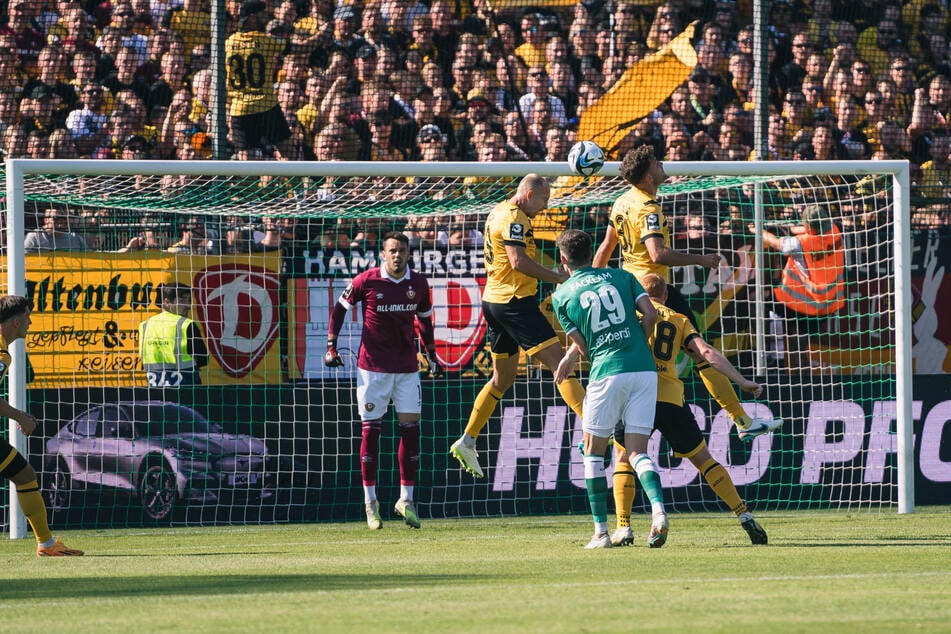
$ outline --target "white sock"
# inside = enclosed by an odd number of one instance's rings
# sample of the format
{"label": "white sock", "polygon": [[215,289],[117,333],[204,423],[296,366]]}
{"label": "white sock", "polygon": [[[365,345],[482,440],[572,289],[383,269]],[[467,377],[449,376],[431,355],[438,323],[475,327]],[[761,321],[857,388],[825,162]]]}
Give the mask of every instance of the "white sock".
{"label": "white sock", "polygon": [[412,501],[414,493],[414,485],[401,485],[400,490],[400,498],[407,501]]}
{"label": "white sock", "polygon": [[468,448],[475,448],[477,439],[467,434],[463,434],[460,439],[462,445]]}
{"label": "white sock", "polygon": [[665,506],[661,503],[652,503],[652,515],[665,514]]}
{"label": "white sock", "polygon": [[364,491],[365,503],[369,503],[377,500],[376,491],[376,485],[364,485]]}
{"label": "white sock", "polygon": [[595,522],[595,534],[600,535],[604,534],[608,532],[608,527],[607,522]]}
{"label": "white sock", "polygon": [[40,543],[40,546],[46,548],[50,547],[56,542],[55,537],[51,537],[49,540]]}

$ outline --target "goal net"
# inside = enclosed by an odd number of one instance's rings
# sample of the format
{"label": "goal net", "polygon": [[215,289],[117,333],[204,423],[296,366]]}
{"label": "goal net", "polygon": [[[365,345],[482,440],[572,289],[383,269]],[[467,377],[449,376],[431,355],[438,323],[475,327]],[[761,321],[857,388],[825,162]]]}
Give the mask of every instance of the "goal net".
{"label": "goal net", "polygon": [[[444,379],[423,378],[423,435],[416,498],[423,518],[586,512],[579,422],[559,399],[549,373],[530,358],[521,359],[518,383],[503,399],[478,443],[487,477],[473,481],[447,453],[464,428],[474,398],[492,372],[479,296],[485,281],[481,233],[488,210],[511,195],[518,178],[531,170],[553,179],[552,205],[533,220],[539,262],[555,267],[554,239],[567,227],[582,228],[601,241],[612,201],[627,189],[613,163],[592,179],[573,178],[561,164],[20,161],[7,162],[7,221],[3,292],[28,295],[34,304],[30,334],[11,346],[10,399],[39,419],[41,427],[27,440],[11,425],[9,435],[38,471],[57,526],[107,527],[148,524],[358,520],[363,511],[354,373],[362,321],[358,311],[345,325],[338,344],[346,365],[333,369],[322,366],[330,309],[353,275],[380,264],[379,241],[388,230],[404,231],[410,238],[413,267],[428,275],[433,290],[438,356],[448,371]],[[749,414],[784,418],[782,430],[745,444],[684,359],[680,361],[689,403],[714,455],[726,468],[753,509],[913,507],[911,490],[910,295],[907,279],[907,166],[903,163],[667,163],[669,178],[659,194],[675,249],[721,253],[719,269],[676,268],[673,280],[691,304],[705,338],[725,353],[742,372],[766,385],[762,398],[743,402]],[[789,236],[810,205],[817,205],[842,235],[844,306],[832,315],[799,319],[778,308],[772,292],[781,282],[787,256],[763,247],[763,231]],[[176,281],[193,289],[192,312],[209,353],[197,384],[145,371],[138,350],[139,324],[160,312],[160,288]],[[676,457],[655,433],[650,446],[673,511],[726,510],[688,461]],[[380,445],[378,495],[382,502],[398,498],[395,421],[389,410]],[[25,524],[16,512],[6,518],[13,536],[22,536]],[[542,307],[550,317],[549,285],[541,285]]]}

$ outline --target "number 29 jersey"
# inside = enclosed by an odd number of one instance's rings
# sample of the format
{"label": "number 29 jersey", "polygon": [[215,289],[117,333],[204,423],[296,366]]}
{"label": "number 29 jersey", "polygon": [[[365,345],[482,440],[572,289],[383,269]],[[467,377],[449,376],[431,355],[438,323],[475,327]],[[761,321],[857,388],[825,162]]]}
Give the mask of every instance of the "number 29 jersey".
{"label": "number 29 jersey", "polygon": [[654,371],[655,365],[636,314],[636,303],[639,297],[647,294],[633,275],[621,269],[585,267],[574,272],[570,278],[556,289],[552,296],[553,309],[567,335],[576,330],[585,340],[591,365],[590,382],[614,375],[631,372]]}
{"label": "number 29 jersey", "polygon": [[276,78],[276,57],[284,51],[285,44],[282,40],[260,32],[238,32],[230,36],[225,42],[225,54],[227,69],[227,91],[230,102],[229,112],[233,117],[266,112],[277,105],[277,100],[274,85]]}

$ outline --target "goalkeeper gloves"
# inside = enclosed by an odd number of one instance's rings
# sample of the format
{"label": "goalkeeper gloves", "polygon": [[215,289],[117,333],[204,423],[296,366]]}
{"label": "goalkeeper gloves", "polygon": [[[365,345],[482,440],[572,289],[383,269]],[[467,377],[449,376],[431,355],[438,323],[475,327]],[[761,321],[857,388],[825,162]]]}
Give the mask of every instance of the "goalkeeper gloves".
{"label": "goalkeeper gloves", "polygon": [[328,340],[327,347],[327,351],[324,356],[323,359],[325,366],[330,367],[341,367],[345,364],[336,348],[336,340]]}
{"label": "goalkeeper gloves", "polygon": [[441,378],[444,374],[444,368],[439,362],[434,351],[429,351],[427,354],[427,359],[429,374],[432,378]]}

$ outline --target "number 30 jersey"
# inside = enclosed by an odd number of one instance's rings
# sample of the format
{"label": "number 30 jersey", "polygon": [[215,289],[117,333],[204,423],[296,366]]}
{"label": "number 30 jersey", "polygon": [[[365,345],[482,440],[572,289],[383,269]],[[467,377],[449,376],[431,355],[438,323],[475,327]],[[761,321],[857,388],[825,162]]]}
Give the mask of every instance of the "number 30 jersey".
{"label": "number 30 jersey", "polygon": [[241,116],[266,112],[277,105],[277,100],[274,85],[276,78],[276,57],[283,52],[285,46],[284,41],[261,32],[236,32],[225,41],[225,52],[227,71],[227,91],[230,102],[229,112],[233,116]]}
{"label": "number 30 jersey", "polygon": [[633,274],[640,279],[647,274],[654,273],[663,278],[666,282],[670,282],[669,266],[654,263],[651,259],[644,241],[651,237],[660,237],[667,248],[671,246],[668,223],[658,202],[649,195],[635,186],[615,201],[610,212],[610,221],[617,233],[621,251],[623,269]]}
{"label": "number 30 jersey", "polygon": [[647,294],[633,275],[621,269],[585,267],[574,272],[569,279],[558,287],[552,296],[553,309],[567,335],[576,330],[585,340],[591,365],[590,382],[623,373],[655,370],[655,364],[636,314],[636,303],[639,297]]}
{"label": "number 30 jersey", "polygon": [[679,351],[687,346],[693,338],[700,336],[694,328],[686,316],[676,312],[664,305],[652,300],[658,314],[658,320],[653,333],[648,339],[650,349],[655,361],[658,374],[658,401],[680,406],[684,404],[684,385],[679,376],[676,362]]}

